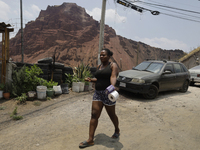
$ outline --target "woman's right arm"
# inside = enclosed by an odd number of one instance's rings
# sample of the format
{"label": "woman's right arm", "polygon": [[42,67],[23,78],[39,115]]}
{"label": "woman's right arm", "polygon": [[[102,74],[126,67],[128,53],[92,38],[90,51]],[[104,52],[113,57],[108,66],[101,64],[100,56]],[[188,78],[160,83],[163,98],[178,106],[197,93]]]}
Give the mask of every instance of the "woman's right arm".
{"label": "woman's right arm", "polygon": [[89,78],[85,78],[85,81],[92,82],[96,82],[98,80],[96,78],[92,78],[88,77]]}
{"label": "woman's right arm", "polygon": [[[85,78],[85,81],[92,82],[96,82],[98,80],[96,78],[92,78],[89,77]],[[97,68],[98,70],[99,66],[98,64]]]}

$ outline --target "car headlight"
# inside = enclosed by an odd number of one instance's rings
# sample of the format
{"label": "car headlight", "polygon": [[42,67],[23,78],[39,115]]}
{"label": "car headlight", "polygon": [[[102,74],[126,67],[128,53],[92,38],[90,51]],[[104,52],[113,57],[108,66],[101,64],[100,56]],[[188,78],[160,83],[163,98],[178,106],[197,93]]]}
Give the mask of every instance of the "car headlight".
{"label": "car headlight", "polygon": [[131,81],[131,82],[138,83],[145,83],[145,80],[139,79],[135,79],[134,77]]}

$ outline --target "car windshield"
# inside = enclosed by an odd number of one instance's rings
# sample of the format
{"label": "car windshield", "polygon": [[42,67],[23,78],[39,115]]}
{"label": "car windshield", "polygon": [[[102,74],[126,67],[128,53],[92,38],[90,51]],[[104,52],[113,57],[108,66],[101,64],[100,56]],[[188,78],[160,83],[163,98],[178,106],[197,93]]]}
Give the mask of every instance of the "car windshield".
{"label": "car windshield", "polygon": [[143,71],[147,71],[155,73],[159,73],[161,69],[163,66],[163,64],[162,63],[152,62],[143,62],[141,63],[134,68],[135,69]]}

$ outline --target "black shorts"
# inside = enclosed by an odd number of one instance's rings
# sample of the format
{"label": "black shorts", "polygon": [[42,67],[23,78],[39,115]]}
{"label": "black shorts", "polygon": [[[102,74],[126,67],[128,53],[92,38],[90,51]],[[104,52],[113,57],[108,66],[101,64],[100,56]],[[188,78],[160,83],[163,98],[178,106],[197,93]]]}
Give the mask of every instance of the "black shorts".
{"label": "black shorts", "polygon": [[110,101],[107,94],[106,95],[104,89],[103,91],[99,91],[95,90],[95,92],[93,96],[93,101],[101,101],[104,105],[111,106],[116,104],[116,100],[115,102]]}

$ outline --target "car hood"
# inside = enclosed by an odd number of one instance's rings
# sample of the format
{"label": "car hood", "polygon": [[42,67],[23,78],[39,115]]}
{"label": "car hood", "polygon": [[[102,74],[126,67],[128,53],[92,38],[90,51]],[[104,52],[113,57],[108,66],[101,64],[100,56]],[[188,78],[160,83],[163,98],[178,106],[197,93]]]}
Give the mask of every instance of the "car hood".
{"label": "car hood", "polygon": [[127,71],[123,71],[119,73],[119,76],[124,76],[130,78],[137,78],[141,79],[141,78],[145,77],[149,76],[148,77],[152,75],[153,73],[154,75],[154,73],[146,71],[132,70],[125,70]]}

